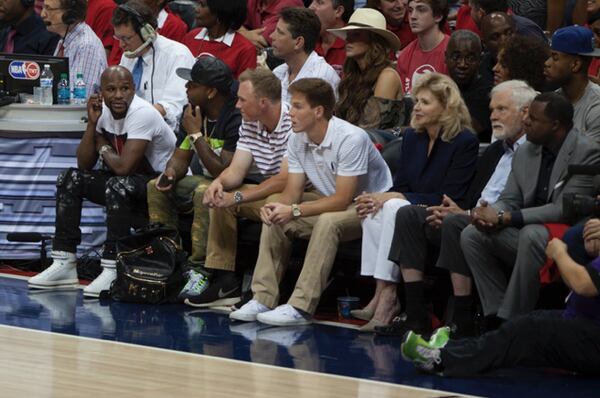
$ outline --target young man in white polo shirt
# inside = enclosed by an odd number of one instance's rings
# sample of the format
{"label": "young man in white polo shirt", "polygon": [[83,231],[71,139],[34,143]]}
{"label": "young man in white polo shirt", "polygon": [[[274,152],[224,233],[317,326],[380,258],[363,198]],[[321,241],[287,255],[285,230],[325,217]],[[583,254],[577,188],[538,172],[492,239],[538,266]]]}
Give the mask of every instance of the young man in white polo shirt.
{"label": "young man in white polo shirt", "polygon": [[[392,178],[388,167],[364,130],[331,115],[336,101],[331,86],[322,79],[299,79],[289,87],[292,97],[290,113],[294,133],[288,141],[288,177],[286,187],[276,202],[266,204],[261,210],[263,225],[258,259],[252,282],[253,299],[230,315],[231,319],[246,321],[256,321],[279,326],[308,324],[315,311],[333,264],[339,242],[357,239],[361,236],[361,225],[352,200],[359,193],[364,191],[384,192],[392,186]],[[276,307],[279,301],[279,285],[290,255],[292,238],[310,239],[305,261],[294,291],[287,304]],[[303,193],[307,180],[313,185],[316,191]]]}
{"label": "young man in white polo shirt", "polygon": [[286,8],[281,11],[279,20],[271,36],[274,55],[284,60],[283,64],[274,69],[273,73],[280,79],[282,86],[282,101],[289,103],[291,98],[288,89],[289,85],[302,78],[321,78],[331,85],[335,93],[340,80],[339,76],[333,67],[322,57],[315,52],[315,48],[320,35],[321,24],[313,9],[295,8]]}

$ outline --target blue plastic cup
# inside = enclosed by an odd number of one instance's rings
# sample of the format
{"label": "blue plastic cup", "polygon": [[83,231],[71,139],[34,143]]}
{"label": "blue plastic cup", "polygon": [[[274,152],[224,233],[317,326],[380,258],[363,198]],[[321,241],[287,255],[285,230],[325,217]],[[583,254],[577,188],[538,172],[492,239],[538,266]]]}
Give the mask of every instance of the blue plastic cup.
{"label": "blue plastic cup", "polygon": [[353,319],[350,312],[355,309],[359,309],[360,300],[358,297],[350,296],[343,296],[337,298],[338,310],[338,319]]}

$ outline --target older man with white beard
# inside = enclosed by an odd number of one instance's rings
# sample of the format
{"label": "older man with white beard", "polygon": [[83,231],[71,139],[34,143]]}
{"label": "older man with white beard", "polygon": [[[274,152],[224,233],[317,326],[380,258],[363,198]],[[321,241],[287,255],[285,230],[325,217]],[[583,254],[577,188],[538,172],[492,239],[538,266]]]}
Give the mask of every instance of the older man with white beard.
{"label": "older man with white beard", "polygon": [[395,234],[394,239],[411,240],[405,243],[412,245],[416,258],[422,252],[423,262],[432,245],[440,249],[436,266],[450,271],[453,288],[453,296],[450,301],[454,308],[447,322],[453,325],[453,337],[466,337],[474,334],[472,287],[472,278],[460,246],[460,238],[462,230],[471,223],[471,209],[484,203],[492,204],[496,202],[503,190],[510,172],[513,154],[525,140],[523,125],[529,105],[536,96],[536,91],[523,81],[511,80],[500,84],[492,90],[490,103],[492,132],[497,141],[489,146],[479,160],[477,172],[471,184],[462,208],[445,195],[441,206],[435,206],[425,209],[418,206],[405,206],[398,210],[397,223],[402,222],[405,227],[397,230],[411,231],[410,234]]}

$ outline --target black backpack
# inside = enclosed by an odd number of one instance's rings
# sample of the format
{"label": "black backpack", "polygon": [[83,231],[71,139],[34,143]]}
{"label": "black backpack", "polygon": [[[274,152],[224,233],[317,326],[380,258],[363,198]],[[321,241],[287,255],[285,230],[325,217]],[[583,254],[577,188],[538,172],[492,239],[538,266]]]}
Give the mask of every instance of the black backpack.
{"label": "black backpack", "polygon": [[119,301],[139,303],[158,304],[176,301],[177,296],[184,284],[182,269],[188,255],[181,248],[177,230],[158,224],[151,224],[147,226],[137,230],[133,234],[117,240],[117,278],[111,285],[110,294],[113,299]]}

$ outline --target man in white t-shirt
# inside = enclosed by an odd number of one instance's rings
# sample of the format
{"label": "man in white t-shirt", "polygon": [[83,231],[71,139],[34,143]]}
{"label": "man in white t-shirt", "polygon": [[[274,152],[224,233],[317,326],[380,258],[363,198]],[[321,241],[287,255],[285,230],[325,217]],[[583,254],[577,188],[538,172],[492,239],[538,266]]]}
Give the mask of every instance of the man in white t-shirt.
{"label": "man in white t-shirt", "polygon": [[[288,139],[288,175],[286,187],[277,202],[267,203],[260,209],[263,225],[258,258],[252,282],[253,299],[229,316],[232,320],[257,321],[277,326],[300,325],[309,323],[327,283],[338,247],[338,242],[358,239],[361,235],[361,224],[352,200],[361,192],[385,192],[393,185],[390,170],[364,130],[332,115],[335,99],[331,86],[321,79],[300,79],[290,86],[292,97],[290,113],[294,134]],[[277,306],[279,301],[279,287],[292,247],[291,242],[293,238],[310,239],[302,270],[293,293],[287,304]],[[315,191],[303,193],[307,180],[314,186]]]}
{"label": "man in white t-shirt", "polygon": [[313,10],[304,8],[290,7],[282,10],[275,29],[271,35],[274,55],[284,60],[283,64],[274,69],[273,73],[281,80],[282,90],[281,100],[289,104],[291,97],[288,90],[289,85],[302,78],[321,78],[331,85],[335,95],[340,78],[334,68],[322,57],[314,51],[320,35],[321,22]]}
{"label": "man in white t-shirt", "polygon": [[[136,96],[131,73],[124,67],[114,66],[105,70],[101,77],[101,96],[93,95],[87,104],[88,124],[77,151],[78,168],[71,168],[60,174],[57,180],[55,235],[52,254],[53,263],[48,269],[29,280],[29,288],[48,289],[76,288],[78,284],[76,265],[76,249],[81,240],[81,232],[79,228],[83,198],[106,207],[107,219],[107,235],[101,261],[103,270],[99,277],[84,289],[84,296],[98,297],[102,291],[108,290],[116,275],[116,240],[128,234],[140,209],[146,209],[146,183],[163,169],[175,147],[176,137],[157,110],[152,105]],[[101,167],[95,168],[99,159]]]}

